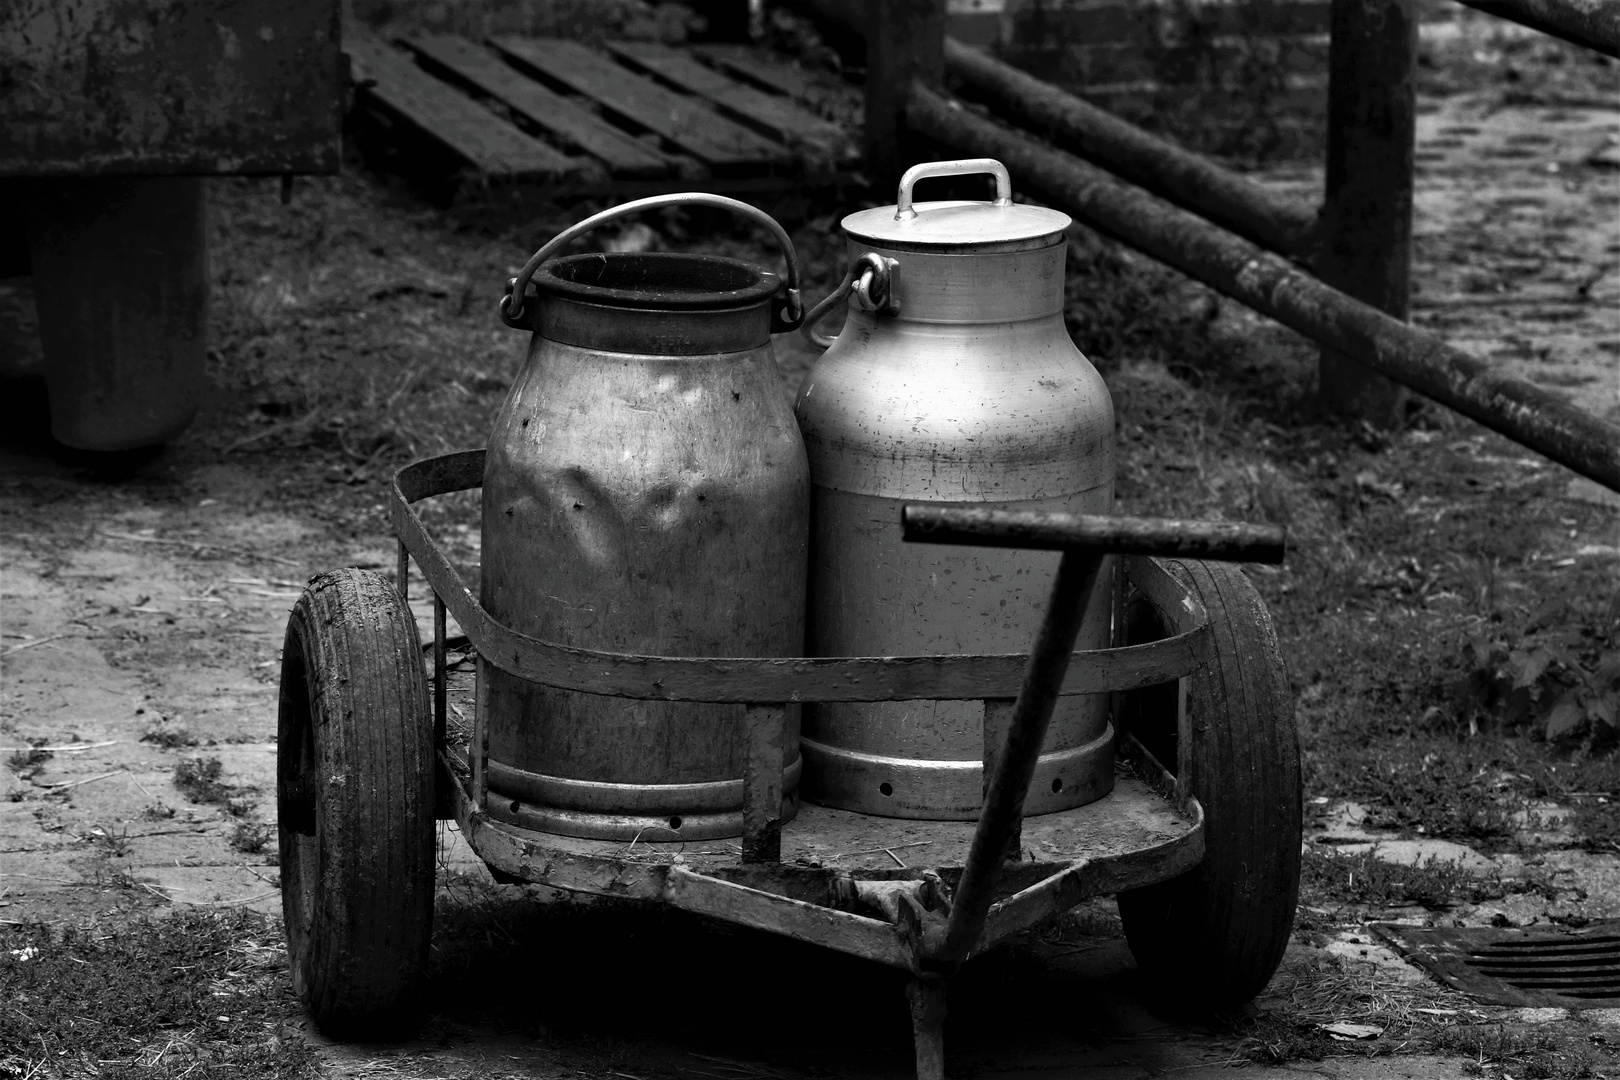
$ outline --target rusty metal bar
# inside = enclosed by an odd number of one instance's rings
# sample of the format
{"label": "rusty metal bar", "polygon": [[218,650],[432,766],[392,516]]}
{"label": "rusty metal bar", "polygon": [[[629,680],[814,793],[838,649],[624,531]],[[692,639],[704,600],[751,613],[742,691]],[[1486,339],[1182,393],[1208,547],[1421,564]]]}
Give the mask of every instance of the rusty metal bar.
{"label": "rusty metal bar", "polygon": [[447,702],[446,623],[446,608],[442,599],[435,592],[433,603],[434,643],[433,648],[434,684],[433,712],[434,722],[434,746],[441,746],[445,744],[447,724]]}
{"label": "rusty metal bar", "polygon": [[913,84],[906,122],[924,135],[974,155],[998,157],[1027,186],[1099,229],[1315,340],[1323,343],[1609,488],[1620,492],[1620,428],[1576,407],[1550,391],[1498,371],[1489,364],[1329,287],[1284,259],[1120,181],[1097,168],[972,113],[934,90]]}
{"label": "rusty metal bar", "polygon": [[907,986],[907,995],[912,1018],[915,1052],[915,1080],[945,1080],[944,1059],[944,1022],[946,1017],[948,992],[946,980],[936,975],[927,974],[917,976]]}
{"label": "rusty metal bar", "polygon": [[928,961],[950,966],[967,958],[983,930],[1012,836],[1020,828],[1023,806],[1085,611],[1103,565],[1103,556],[1092,553],[1066,550],[1061,558],[1046,610],[1027,664],[1007,737],[978,822],[960,882],[954,892],[948,925],[931,928],[924,937],[922,953]]}
{"label": "rusty metal bar", "polygon": [[[1016,699],[985,699],[982,727],[982,797],[987,803],[991,785],[1010,731]],[[1021,851],[1021,821],[1008,838],[1004,859],[1018,861]]]}
{"label": "rusty metal bar", "polygon": [[1001,115],[1050,139],[1056,145],[1279,254],[1303,258],[1309,255],[1317,212],[1301,201],[1273,192],[1260,184],[1149,133],[1103,109],[949,37],[943,45],[947,73],[967,85]]}
{"label": "rusty metal bar", "polygon": [[1610,57],[1620,58],[1620,7],[1611,0],[1457,0],[1466,6],[1512,21],[1566,41],[1592,49]]}
{"label": "rusty metal bar", "polygon": [[[1414,186],[1414,151],[1416,108],[1417,14],[1414,0],[1332,0],[1326,162],[1319,251],[1312,268],[1324,283],[1404,321],[1409,307]],[[1407,393],[1401,385],[1326,345],[1319,356],[1318,398],[1326,410],[1361,418],[1383,429],[1398,428],[1403,423]]]}
{"label": "rusty metal bar", "polygon": [[403,539],[397,541],[397,563],[396,586],[399,597],[408,607],[409,597],[408,590],[410,557],[408,549]]}
{"label": "rusty metal bar", "polygon": [[905,540],[915,542],[1052,550],[1056,549],[1277,564],[1284,560],[1286,533],[1281,526],[1230,522],[1198,521],[1083,514],[1068,512],[909,504],[901,509]]}
{"label": "rusty metal bar", "polygon": [[742,862],[747,863],[779,863],[781,851],[781,814],[783,794],[783,767],[785,752],[786,709],[781,704],[747,705],[745,712],[744,732],[743,819]]}

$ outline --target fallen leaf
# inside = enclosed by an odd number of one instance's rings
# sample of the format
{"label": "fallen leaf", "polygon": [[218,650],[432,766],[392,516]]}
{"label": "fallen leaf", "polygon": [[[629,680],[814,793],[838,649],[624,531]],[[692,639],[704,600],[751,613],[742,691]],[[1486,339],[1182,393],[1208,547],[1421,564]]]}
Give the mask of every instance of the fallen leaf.
{"label": "fallen leaf", "polygon": [[1337,1022],[1318,1026],[1338,1041],[1350,1041],[1375,1038],[1382,1034],[1385,1029],[1377,1026],[1344,1022]]}

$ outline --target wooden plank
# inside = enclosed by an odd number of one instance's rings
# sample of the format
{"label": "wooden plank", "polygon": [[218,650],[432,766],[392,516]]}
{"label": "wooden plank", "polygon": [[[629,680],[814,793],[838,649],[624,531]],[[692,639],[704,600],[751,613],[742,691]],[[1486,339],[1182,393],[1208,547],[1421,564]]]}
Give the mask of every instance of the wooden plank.
{"label": "wooden plank", "polygon": [[368,96],[431,136],[489,177],[504,179],[531,178],[558,179],[578,172],[580,163],[550,148],[515,128],[461,93],[433,78],[404,56],[371,35],[352,27],[346,28],[344,47],[352,62],[352,76]]}
{"label": "wooden plank", "polygon": [[786,163],[791,157],[786,149],[723,117],[698,100],[668,91],[573,41],[539,38],[504,37],[492,39],[491,44],[523,67],[561,83],[586,96],[612,112],[658,134],[710,166]]}
{"label": "wooden plank", "polygon": [[722,44],[693,46],[693,52],[718,67],[776,91],[791,98],[802,100],[809,96],[810,83],[801,71],[789,65],[762,57],[746,46]]}
{"label": "wooden plank", "polygon": [[407,48],[504,103],[554,137],[602,160],[614,173],[632,175],[663,174],[674,170],[676,162],[564,97],[529,79],[470,41],[455,35],[422,35],[405,40]]}
{"label": "wooden plank", "polygon": [[696,95],[790,143],[803,143],[831,152],[843,141],[841,128],[795,105],[787,99],[745,86],[696,61],[687,54],[656,43],[623,42],[606,46],[615,55],[664,79],[685,91]]}

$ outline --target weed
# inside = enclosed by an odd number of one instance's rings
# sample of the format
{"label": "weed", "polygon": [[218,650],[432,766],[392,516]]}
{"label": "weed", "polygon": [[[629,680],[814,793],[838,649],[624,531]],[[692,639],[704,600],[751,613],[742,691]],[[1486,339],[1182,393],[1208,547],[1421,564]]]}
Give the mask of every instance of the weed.
{"label": "weed", "polygon": [[1473,1059],[1468,1070],[1472,1075],[1483,1075],[1487,1066],[1510,1067],[1514,1076],[1537,1080],[1584,1080],[1604,1075],[1596,1071],[1597,1060],[1578,1033],[1561,1026],[1556,1030],[1542,1025],[1534,1028],[1502,1024],[1468,1024],[1436,1027],[1423,1034],[1424,1049],[1432,1053],[1465,1055]]}
{"label": "weed", "polygon": [[1531,729],[1550,742],[1572,743],[1585,737],[1599,753],[1620,741],[1620,593],[1615,593],[1601,612],[1571,595],[1553,595],[1532,612],[1519,631],[1511,630],[1501,612],[1495,612],[1463,641],[1464,673],[1454,687],[1471,731],[1477,731],[1482,724]]}
{"label": "weed", "polygon": [[240,796],[240,788],[221,781],[222,764],[217,757],[186,759],[176,764],[173,776],[174,786],[192,803],[218,805],[233,817],[244,817],[251,813],[256,804],[252,799]]}
{"label": "weed", "polygon": [[43,749],[37,741],[30,749],[13,751],[7,758],[6,767],[24,780],[32,780],[53,757],[52,751]]}
{"label": "weed", "polygon": [[165,918],[138,922],[117,931],[71,928],[58,931],[39,923],[0,928],[7,1007],[0,1011],[0,1075],[31,1076],[96,1075],[170,1080],[183,1076],[312,1080],[319,1075],[312,1050],[283,1025],[294,1007],[279,930],[272,920],[253,912],[218,914],[177,911]]}
{"label": "weed", "polygon": [[140,737],[141,742],[151,743],[163,749],[178,749],[198,745],[198,739],[185,727],[167,727],[159,726],[149,730]]}
{"label": "weed", "polygon": [[246,854],[260,854],[277,837],[275,828],[269,825],[243,820],[236,823],[229,839],[230,846],[236,851]]}
{"label": "weed", "polygon": [[173,785],[190,801],[196,803],[213,803],[222,804],[228,801],[233,793],[232,788],[220,781],[223,769],[220,759],[216,757],[203,758],[188,758],[176,764],[173,775]]}
{"label": "weed", "polygon": [[1459,902],[1475,903],[1504,897],[1511,888],[1497,873],[1487,876],[1473,875],[1454,861],[1441,861],[1432,857],[1417,865],[1401,865],[1380,860],[1373,851],[1344,854],[1312,846],[1304,852],[1302,863],[1302,892],[1345,902],[1385,908],[1414,902],[1432,910],[1449,907]]}
{"label": "weed", "polygon": [[128,854],[130,843],[127,826],[115,833],[108,829],[97,825],[84,835],[83,839],[92,843],[103,845],[112,857],[121,858]]}
{"label": "weed", "polygon": [[1384,735],[1372,744],[1342,745],[1340,739],[1318,741],[1307,753],[1310,787],[1368,804],[1367,825],[1374,828],[1393,828],[1432,837],[1491,843],[1505,843],[1515,831],[1514,811],[1525,804],[1529,784],[1518,770],[1520,763],[1512,745],[1492,740],[1460,740],[1450,737]]}

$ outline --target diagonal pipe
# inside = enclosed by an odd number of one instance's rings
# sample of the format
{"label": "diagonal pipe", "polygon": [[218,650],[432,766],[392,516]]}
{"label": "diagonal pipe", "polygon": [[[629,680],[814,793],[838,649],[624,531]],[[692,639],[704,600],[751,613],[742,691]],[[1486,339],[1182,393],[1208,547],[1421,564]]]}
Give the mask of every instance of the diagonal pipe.
{"label": "diagonal pipe", "polygon": [[1611,0],[1457,0],[1466,6],[1512,21],[1566,41],[1592,49],[1610,57],[1620,58],[1620,5]]}
{"label": "diagonal pipe", "polygon": [[1041,135],[1058,146],[1276,253],[1300,259],[1310,258],[1317,213],[1302,201],[1271,191],[1259,183],[1166,141],[1080,98],[949,37],[945,41],[945,70],[1003,117]]}

